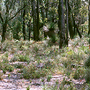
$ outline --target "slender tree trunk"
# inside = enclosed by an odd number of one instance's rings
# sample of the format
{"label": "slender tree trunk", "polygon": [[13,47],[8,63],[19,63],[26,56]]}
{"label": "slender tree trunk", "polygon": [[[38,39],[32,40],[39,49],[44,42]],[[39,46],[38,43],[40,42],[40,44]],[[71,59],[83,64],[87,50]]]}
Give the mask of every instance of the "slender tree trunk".
{"label": "slender tree trunk", "polygon": [[[26,36],[25,38],[26,35],[25,30],[25,8],[23,11],[23,36],[24,40],[26,40]],[[24,5],[25,5],[25,4],[24,3]]]}
{"label": "slender tree trunk", "polygon": [[4,42],[5,40],[5,36],[7,28],[7,22],[8,24],[7,18],[7,16],[5,22],[3,22],[2,27],[2,41],[0,42]]}
{"label": "slender tree trunk", "polygon": [[39,38],[39,0],[37,0],[37,37],[36,35],[37,39],[36,39],[38,42]]}
{"label": "slender tree trunk", "polygon": [[29,20],[29,26],[28,24],[29,30],[29,40],[30,42],[31,34],[31,30],[30,26],[31,24],[31,20]]}
{"label": "slender tree trunk", "polygon": [[5,23],[4,25],[3,23],[2,30],[2,42],[6,41],[5,40],[5,36],[7,27],[7,23]]}
{"label": "slender tree trunk", "polygon": [[[43,0],[40,0],[40,3],[42,7],[41,8],[41,12],[43,25],[44,25],[45,21],[44,22],[45,18],[44,20],[45,17],[44,10],[45,12],[43,4]],[[44,31],[44,38],[47,37]]]}
{"label": "slender tree trunk", "polygon": [[32,9],[33,21],[33,32],[34,40],[37,41],[37,26],[36,13],[35,4],[35,0],[32,0]]}
{"label": "slender tree trunk", "polygon": [[48,0],[46,0],[46,18],[48,18]]}
{"label": "slender tree trunk", "polygon": [[68,12],[69,17],[68,18],[69,24],[69,28],[70,38],[72,39],[74,37],[73,24],[71,17],[72,17],[71,13],[71,9],[69,5],[69,2],[68,5],[68,9],[69,7]]}
{"label": "slender tree trunk", "polygon": [[89,29],[88,32],[88,36],[90,33],[90,0],[89,1],[89,12],[88,17],[89,15],[89,22],[88,29]]}
{"label": "slender tree trunk", "polygon": [[66,44],[68,47],[68,33],[69,29],[68,16],[68,0],[66,0],[66,25],[67,23],[66,32]]}
{"label": "slender tree trunk", "polygon": [[58,8],[59,12],[58,10],[59,14],[59,29],[60,37],[59,48],[62,48],[63,45],[64,47],[65,43],[65,28],[64,17],[64,13],[63,4],[63,0],[59,0],[59,10]]}
{"label": "slender tree trunk", "polygon": [[81,39],[82,37],[82,36],[78,29],[78,26],[76,24],[76,29],[78,34]]}

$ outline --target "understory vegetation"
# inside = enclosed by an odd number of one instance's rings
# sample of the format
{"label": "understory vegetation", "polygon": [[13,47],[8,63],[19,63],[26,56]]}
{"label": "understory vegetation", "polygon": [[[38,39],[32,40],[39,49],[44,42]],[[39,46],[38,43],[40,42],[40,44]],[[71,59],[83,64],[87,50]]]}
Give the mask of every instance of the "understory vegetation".
{"label": "understory vegetation", "polygon": [[[86,79],[86,82],[90,82],[90,74],[89,76],[90,70],[90,53],[88,39],[89,38],[85,37],[81,39],[78,38],[80,37],[76,37],[76,38],[69,41],[69,46],[67,47],[62,48],[64,49],[59,49],[58,45],[49,45],[50,41],[45,40],[37,42],[31,41],[25,41],[21,40],[21,41],[16,40],[12,40],[12,41],[7,40],[3,43],[1,45],[0,60],[0,69],[1,69],[3,73],[0,72],[0,77],[1,81],[3,78],[3,74],[4,74],[7,72],[12,72],[16,69],[17,69],[17,73],[19,73],[21,74],[21,78],[30,79],[35,79],[39,78],[46,77],[48,82],[50,81],[53,75],[60,75],[60,74],[67,77],[67,78],[71,80],[68,81],[65,79],[64,78],[60,85],[60,82],[58,81],[56,81],[56,85],[48,87],[49,88],[53,88],[49,90],[61,90],[62,87],[67,89],[68,90],[76,90],[75,88],[75,84],[73,84],[72,80],[75,79],[75,80],[80,79]],[[84,89],[88,86],[89,89],[89,85],[86,83],[85,82],[85,87],[81,86],[82,90],[86,90]],[[63,90],[65,90],[64,88]],[[64,86],[66,87],[63,87]]]}

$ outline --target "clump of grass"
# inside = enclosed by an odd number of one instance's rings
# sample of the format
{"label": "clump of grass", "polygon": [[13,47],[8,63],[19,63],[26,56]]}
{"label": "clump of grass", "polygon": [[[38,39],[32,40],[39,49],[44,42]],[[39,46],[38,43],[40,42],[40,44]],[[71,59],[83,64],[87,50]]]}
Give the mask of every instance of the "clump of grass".
{"label": "clump of grass", "polygon": [[20,69],[24,67],[24,65],[22,64],[15,64],[14,66],[15,68],[19,68]]}
{"label": "clump of grass", "polygon": [[15,69],[14,68],[13,66],[8,64],[4,64],[3,69],[3,71],[7,71],[11,72]]}
{"label": "clump of grass", "polygon": [[52,90],[75,90],[77,89],[73,86],[75,85],[70,82],[72,81],[69,81],[65,80],[65,77],[61,83],[58,82],[60,81],[56,81],[55,85],[54,85],[48,89],[49,90],[49,89]]}
{"label": "clump of grass", "polygon": [[48,72],[48,69],[42,68],[43,69],[39,68],[39,69],[35,66],[37,65],[32,64],[34,65],[31,65],[24,67],[23,72],[23,77],[27,79],[32,78],[33,79],[34,78],[38,78],[46,76]]}
{"label": "clump of grass", "polygon": [[37,46],[36,44],[33,48],[33,49],[36,54],[39,50],[38,44]]}
{"label": "clump of grass", "polygon": [[15,55],[13,55],[15,56],[11,58],[10,62],[12,62],[19,61],[19,57]]}
{"label": "clump of grass", "polygon": [[75,79],[84,78],[85,73],[85,69],[81,68],[78,68],[75,72],[73,78]]}
{"label": "clump of grass", "polygon": [[9,63],[8,58],[9,57],[3,56],[2,59],[3,59],[3,63]]}
{"label": "clump of grass", "polygon": [[50,81],[52,77],[53,76],[49,75],[47,77],[47,81],[50,82]]}
{"label": "clump of grass", "polygon": [[29,61],[29,57],[26,55],[18,55],[19,59],[19,61],[25,62]]}

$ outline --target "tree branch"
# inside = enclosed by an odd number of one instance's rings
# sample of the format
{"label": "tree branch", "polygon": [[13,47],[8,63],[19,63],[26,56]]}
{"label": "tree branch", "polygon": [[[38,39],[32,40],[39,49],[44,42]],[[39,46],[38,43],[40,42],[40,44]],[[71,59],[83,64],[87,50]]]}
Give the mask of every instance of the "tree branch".
{"label": "tree branch", "polygon": [[16,16],[20,11],[26,7],[26,4],[25,6],[17,11],[14,16],[9,19],[8,21],[12,20],[15,16],[16,18]]}

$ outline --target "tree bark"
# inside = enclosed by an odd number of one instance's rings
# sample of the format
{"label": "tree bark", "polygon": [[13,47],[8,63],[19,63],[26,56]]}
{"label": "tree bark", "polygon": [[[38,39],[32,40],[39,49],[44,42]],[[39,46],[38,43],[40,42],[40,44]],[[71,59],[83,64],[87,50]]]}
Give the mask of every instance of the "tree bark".
{"label": "tree bark", "polygon": [[88,36],[90,33],[90,0],[89,1],[89,9],[88,7],[89,11],[89,15],[88,13],[89,19],[89,23],[88,27],[89,31],[88,29]]}
{"label": "tree bark", "polygon": [[69,7],[68,12],[69,17],[68,18],[69,24],[69,28],[70,38],[72,39],[74,37],[73,24],[71,17],[72,17],[71,13],[71,9],[69,5],[69,2],[68,5],[68,9]]}
{"label": "tree bark", "polygon": [[66,31],[66,44],[68,47],[68,33],[69,29],[68,16],[68,0],[66,0],[66,26],[67,24]]}
{"label": "tree bark", "polygon": [[0,42],[4,42],[5,41],[5,37],[7,26],[7,20],[4,25],[3,23],[2,30],[2,41]]}
{"label": "tree bark", "polygon": [[37,0],[37,32],[36,41],[40,40],[39,39],[39,0]]}
{"label": "tree bark", "polygon": [[[24,40],[26,40],[26,36],[25,38],[26,35],[25,30],[25,8],[23,11],[23,36]],[[24,5],[25,7],[25,4]]]}
{"label": "tree bark", "polygon": [[64,17],[64,13],[63,4],[63,0],[59,0],[59,5],[58,9],[59,15],[59,29],[60,37],[59,48],[63,48],[61,47],[65,45],[65,28]]}

